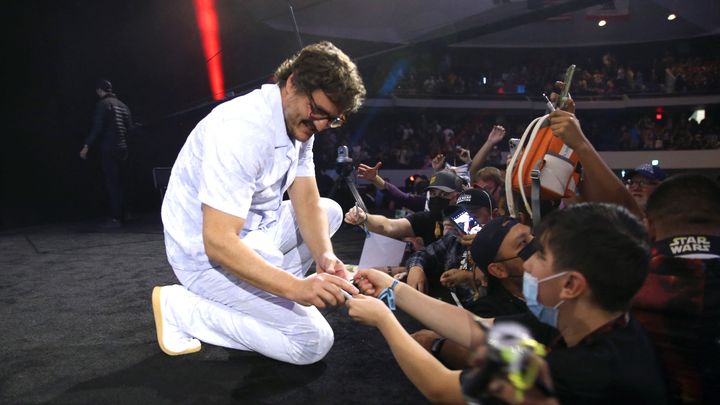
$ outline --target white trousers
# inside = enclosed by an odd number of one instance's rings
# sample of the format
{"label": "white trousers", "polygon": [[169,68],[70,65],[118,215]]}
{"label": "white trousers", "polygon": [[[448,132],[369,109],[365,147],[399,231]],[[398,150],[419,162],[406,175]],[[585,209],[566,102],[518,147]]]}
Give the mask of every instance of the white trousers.
{"label": "white trousers", "polygon": [[[182,331],[199,340],[215,345],[239,350],[254,351],[274,359],[294,364],[310,364],[321,360],[331,348],[334,340],[333,331],[318,309],[312,306],[306,307],[284,298],[276,296],[242,281],[220,267],[197,271],[173,269],[182,286],[169,289],[164,313],[168,313],[168,319]],[[285,201],[281,204],[278,222],[272,228],[253,231],[243,237],[243,241],[269,262],[298,277],[303,277],[312,263],[312,257],[300,234],[294,211],[289,201]],[[321,203],[328,216],[330,235],[334,234],[341,224],[343,216],[340,206],[333,200],[321,197]]]}

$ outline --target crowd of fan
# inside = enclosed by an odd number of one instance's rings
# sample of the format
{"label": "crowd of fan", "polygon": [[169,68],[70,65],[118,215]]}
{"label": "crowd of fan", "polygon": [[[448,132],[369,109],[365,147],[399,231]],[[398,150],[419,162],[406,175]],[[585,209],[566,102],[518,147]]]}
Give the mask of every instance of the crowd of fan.
{"label": "crowd of fan", "polygon": [[[365,205],[356,203],[345,213],[345,222],[363,228],[368,238],[376,234],[407,242],[406,255],[399,265],[361,269],[352,277],[361,293],[346,301],[349,316],[380,331],[405,375],[430,402],[447,403],[609,403],[706,403],[720,394],[720,335],[720,187],[715,179],[693,173],[668,178],[657,165],[643,164],[618,179],[599,154],[594,144],[612,144],[628,149],[692,148],[717,147],[717,130],[709,122],[693,125],[680,115],[653,120],[641,116],[621,126],[605,117],[588,116],[580,125],[572,98],[565,109],[548,114],[549,139],[558,139],[571,150],[569,176],[560,178],[558,166],[541,168],[532,191],[506,180],[504,173],[494,164],[510,137],[518,137],[529,120],[456,113],[439,117],[409,115],[384,121],[370,115],[349,131],[330,133],[325,145],[351,144],[358,174],[398,207],[412,211],[409,215],[386,216],[372,210],[371,195]],[[390,161],[402,167],[433,166],[430,179],[420,178],[405,192],[382,177],[380,171]],[[410,334],[394,316],[398,308],[427,327]],[[316,162],[333,159],[335,150],[316,143]],[[603,138],[605,127],[610,128],[610,140]],[[511,159],[506,170],[513,173]]]}
{"label": "crowd of fan", "polygon": [[[315,148],[316,163],[323,169],[331,168],[335,162],[337,145],[349,145],[352,158],[360,162],[371,162],[382,161],[385,168],[408,169],[420,169],[429,167],[432,158],[440,154],[447,155],[450,163],[456,165],[464,163],[455,153],[456,145],[474,152],[481,147],[493,125],[502,123],[507,129],[510,137],[519,138],[534,116],[491,116],[481,113],[459,113],[434,115],[405,113],[373,116],[361,115],[344,128],[317,140]],[[707,118],[700,123],[686,119],[690,112],[666,114],[662,120],[656,120],[654,116],[647,114],[620,119],[615,115],[604,117],[596,114],[587,118],[580,115],[587,136],[599,151],[720,149],[720,128]],[[508,143],[499,143],[488,160],[493,164],[502,164],[503,153],[508,151]],[[365,121],[373,121],[366,126]]]}
{"label": "crowd of fan", "polygon": [[519,94],[539,97],[544,92],[549,94],[555,81],[563,79],[563,73],[570,64],[577,64],[571,88],[576,97],[614,97],[622,95],[704,93],[720,90],[720,62],[716,54],[699,51],[695,57],[664,47],[658,47],[659,51],[636,48],[613,51],[587,50],[563,51],[561,58],[544,50],[469,50],[459,49],[438,59],[430,58],[411,58],[409,63],[397,63],[386,68],[385,75],[375,75],[376,96],[425,97],[429,96],[452,97],[494,96]]}
{"label": "crowd of fan", "polygon": [[[434,175],[406,193],[382,178],[379,164],[358,166],[358,175],[384,191],[395,204],[414,211],[407,216],[391,218],[354,207],[346,211],[345,222],[375,233],[410,242],[410,252],[400,266],[361,270],[355,278],[361,291],[387,302],[357,298],[348,303],[350,316],[381,330],[401,367],[418,389],[433,402],[495,403],[493,396],[509,403],[703,403],[720,391],[718,332],[720,273],[720,187],[716,181],[701,175],[681,175],[670,178],[656,165],[642,164],[619,180],[591,145],[573,114],[558,110],[550,115],[552,134],[576,151],[583,171],[576,194],[532,200],[541,210],[525,210],[500,170],[486,166],[492,146],[506,139],[506,130],[496,125],[465,171],[433,159]],[[525,361],[541,365],[544,351],[537,341],[550,348],[544,375],[541,369],[533,386],[522,383],[522,371],[513,375],[513,357],[506,353],[494,362],[472,363],[471,351],[486,339],[498,350],[509,345],[514,353],[530,352]],[[396,306],[428,327],[410,335],[392,316]],[[481,225],[475,234],[452,221],[459,209],[466,211]],[[434,298],[448,293],[456,300],[454,305]]]}

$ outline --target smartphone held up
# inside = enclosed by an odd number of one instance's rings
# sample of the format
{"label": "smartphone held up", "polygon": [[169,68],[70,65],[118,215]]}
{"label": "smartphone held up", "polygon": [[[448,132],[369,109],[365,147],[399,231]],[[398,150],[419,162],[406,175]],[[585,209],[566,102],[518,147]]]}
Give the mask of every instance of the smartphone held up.
{"label": "smartphone held up", "polygon": [[457,207],[459,208],[451,214],[450,218],[459,230],[466,234],[474,234],[481,230],[482,226],[468,211],[461,207]]}

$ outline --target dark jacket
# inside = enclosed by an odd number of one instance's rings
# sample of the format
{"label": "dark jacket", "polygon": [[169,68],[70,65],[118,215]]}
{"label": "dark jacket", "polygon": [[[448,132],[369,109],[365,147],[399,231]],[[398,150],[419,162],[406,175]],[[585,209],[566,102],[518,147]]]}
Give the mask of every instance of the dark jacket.
{"label": "dark jacket", "polygon": [[98,143],[99,149],[104,152],[110,152],[118,150],[127,150],[127,140],[128,132],[132,129],[133,125],[130,109],[111,92],[98,101],[95,112],[92,130],[85,140],[86,145],[92,146]]}

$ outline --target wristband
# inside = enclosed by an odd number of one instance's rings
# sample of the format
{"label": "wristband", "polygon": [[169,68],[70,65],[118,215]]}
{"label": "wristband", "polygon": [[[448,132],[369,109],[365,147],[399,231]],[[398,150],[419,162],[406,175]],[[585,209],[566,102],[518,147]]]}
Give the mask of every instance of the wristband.
{"label": "wristband", "polygon": [[398,284],[399,282],[396,278],[391,285],[391,286],[386,288],[382,291],[378,297],[381,300],[385,301],[387,305],[390,309],[394,311],[396,309],[394,293],[394,289]]}
{"label": "wristband", "polygon": [[357,201],[354,206],[355,210],[356,208],[356,212],[358,211],[362,211],[364,215],[364,219],[359,223],[356,225],[359,226],[364,227],[368,220],[368,213],[363,210],[359,207]]}
{"label": "wristband", "polygon": [[[360,223],[357,224],[357,226],[360,226],[364,231],[367,237],[371,236],[370,235],[368,227],[368,224],[369,214],[363,210],[364,214],[364,220]],[[356,210],[361,210],[363,209],[359,208],[358,204],[356,201],[355,206]]]}
{"label": "wristband", "polygon": [[447,338],[442,337],[440,338],[436,338],[432,343],[431,348],[431,352],[435,358],[439,358],[440,353],[445,342],[446,342]]}

